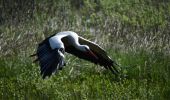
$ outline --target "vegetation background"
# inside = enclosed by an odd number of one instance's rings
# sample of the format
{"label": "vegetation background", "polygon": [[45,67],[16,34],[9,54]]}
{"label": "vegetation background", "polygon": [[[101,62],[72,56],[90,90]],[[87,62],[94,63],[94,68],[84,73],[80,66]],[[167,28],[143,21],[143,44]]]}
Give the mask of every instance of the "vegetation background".
{"label": "vegetation background", "polygon": [[[119,100],[137,99],[146,100],[168,100],[170,97],[170,20],[170,0],[0,0],[0,99],[5,100],[16,100],[20,99],[33,100],[31,99],[40,100],[46,100],[50,99],[54,100],[67,99],[74,99],[78,100],[82,99],[93,100],[110,100],[114,99]],[[34,53],[39,42],[52,34],[66,30],[75,31],[80,35],[93,41],[101,45],[116,62],[121,65],[121,72],[125,77],[118,80],[115,77],[110,71],[106,70],[100,66],[97,66],[86,61],[82,60],[70,55],[66,55],[67,66],[61,71],[60,71],[51,77],[44,80],[41,78],[38,64],[32,63],[33,59],[28,56]]]}

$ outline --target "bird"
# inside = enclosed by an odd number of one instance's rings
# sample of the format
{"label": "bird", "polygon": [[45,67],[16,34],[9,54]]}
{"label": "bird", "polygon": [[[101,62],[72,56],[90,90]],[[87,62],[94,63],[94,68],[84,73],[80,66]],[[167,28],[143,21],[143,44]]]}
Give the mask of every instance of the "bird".
{"label": "bird", "polygon": [[31,55],[31,57],[36,56],[37,58],[33,61],[35,62],[39,62],[40,69],[41,73],[43,79],[47,77],[47,76],[50,77],[54,72],[55,74],[58,70],[62,70],[65,65],[66,67],[65,56],[64,57],[65,52],[66,52],[73,55],[78,57],[78,58],[86,60],[93,63],[104,67],[105,68],[110,70],[113,74],[118,75],[119,72],[115,66],[118,65],[116,62],[111,59],[103,48],[97,44],[84,38],[80,36],[75,32],[71,31],[62,31],[57,33],[56,33],[48,37],[38,44],[38,46],[37,50],[35,54]]}

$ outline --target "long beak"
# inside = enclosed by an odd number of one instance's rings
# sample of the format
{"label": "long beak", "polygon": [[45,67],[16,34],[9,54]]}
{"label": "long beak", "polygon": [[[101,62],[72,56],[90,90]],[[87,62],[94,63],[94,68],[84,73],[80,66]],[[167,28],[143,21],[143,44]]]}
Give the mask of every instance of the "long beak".
{"label": "long beak", "polygon": [[97,59],[99,58],[95,55],[97,54],[94,54],[90,49],[88,53]]}

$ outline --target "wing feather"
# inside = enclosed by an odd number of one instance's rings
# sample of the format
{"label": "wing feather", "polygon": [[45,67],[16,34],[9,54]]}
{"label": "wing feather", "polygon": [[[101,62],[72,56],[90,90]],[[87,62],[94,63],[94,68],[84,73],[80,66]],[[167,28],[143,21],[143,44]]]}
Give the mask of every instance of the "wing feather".
{"label": "wing feather", "polygon": [[52,73],[56,72],[59,68],[60,67],[64,66],[63,65],[62,63],[62,66],[60,62],[64,62],[64,61],[63,57],[59,55],[58,50],[59,49],[54,49],[53,51],[45,41],[43,44],[41,43],[38,48],[37,51],[36,56],[37,54],[38,59],[37,57],[37,61],[39,61],[40,66],[41,74],[43,78],[43,79],[47,76],[51,76],[52,74]]}
{"label": "wing feather", "polygon": [[79,37],[79,43],[82,45],[87,45],[89,46],[91,51],[99,58],[97,59],[91,55],[87,55],[83,52],[77,49],[69,42],[67,37],[63,38],[62,40],[65,46],[65,51],[78,57],[82,59],[84,59],[93,63],[98,64],[105,67],[107,69],[109,69],[113,72],[111,73],[117,74],[118,72],[114,65],[115,65],[113,60],[108,56],[104,49],[97,44],[94,43],[88,40],[81,37]]}
{"label": "wing feather", "polygon": [[81,44],[88,45],[93,52],[97,55],[99,59],[98,60],[98,64],[105,67],[107,69],[109,69],[113,72],[111,73],[118,74],[119,73],[116,67],[117,66],[119,65],[111,59],[107,54],[105,50],[97,44],[88,40],[84,38],[79,36],[79,43]]}

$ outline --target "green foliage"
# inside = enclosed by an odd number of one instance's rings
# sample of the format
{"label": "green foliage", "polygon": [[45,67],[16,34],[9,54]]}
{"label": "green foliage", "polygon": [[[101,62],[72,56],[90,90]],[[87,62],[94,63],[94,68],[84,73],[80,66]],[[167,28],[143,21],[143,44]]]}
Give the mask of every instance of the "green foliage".
{"label": "green foliage", "polygon": [[[27,12],[25,8],[21,8],[25,6],[31,10],[25,3],[17,4],[18,1],[13,1],[17,5],[7,7],[2,14],[3,16],[0,15],[0,22],[3,17],[4,23],[0,25],[0,97],[2,100],[15,99],[33,99],[38,100],[55,99],[103,99],[101,100],[110,99],[139,99],[143,100],[147,99],[151,100],[160,99],[168,99],[170,94],[170,61],[169,63],[170,55],[170,44],[169,46],[170,39],[169,30],[170,2],[157,0],[157,2],[152,0],[75,0],[79,3],[74,4],[74,0],[49,0],[34,0],[35,6],[31,17],[26,17],[24,13],[21,17],[27,20],[17,20],[23,12]],[[115,60],[120,66],[119,68],[121,73],[120,78],[117,78],[109,71],[100,66],[97,66],[88,62],[77,58],[68,54],[66,56],[67,66],[61,71],[59,71],[51,77],[44,80],[42,78],[41,79],[39,65],[31,62],[36,58],[31,58],[28,56],[34,53],[39,42],[50,35],[64,30],[69,30],[77,32],[80,35],[96,42],[104,48],[105,48],[111,58]],[[19,5],[20,5],[21,7],[20,12],[17,7],[18,14],[16,12],[14,20],[9,13],[10,9]],[[0,4],[3,9],[4,5]]]}

